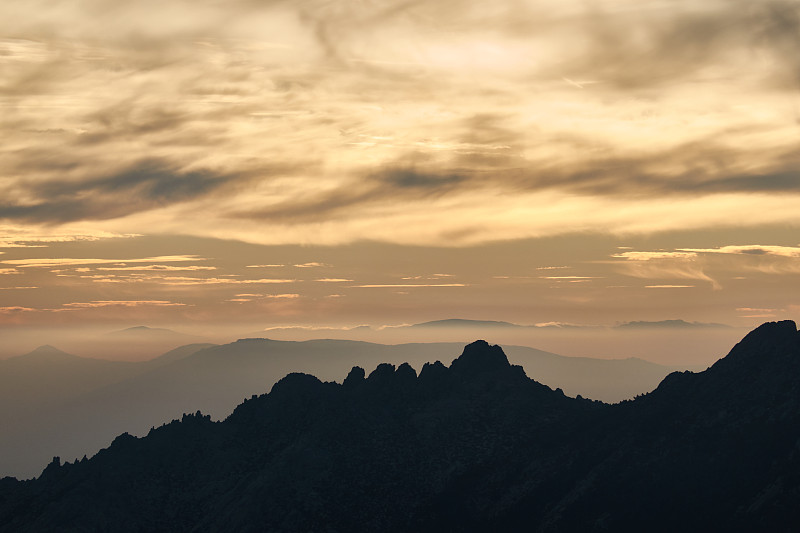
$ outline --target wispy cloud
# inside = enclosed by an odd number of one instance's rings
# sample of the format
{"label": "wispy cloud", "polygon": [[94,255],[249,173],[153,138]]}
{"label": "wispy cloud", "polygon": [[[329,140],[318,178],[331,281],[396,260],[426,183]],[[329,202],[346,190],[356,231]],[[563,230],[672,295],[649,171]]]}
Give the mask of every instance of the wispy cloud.
{"label": "wispy cloud", "polygon": [[772,318],[777,316],[776,311],[779,310],[772,308],[760,308],[740,307],[735,310],[740,313],[746,313],[744,314],[738,315],[743,318]]}
{"label": "wispy cloud", "polygon": [[[201,271],[216,270],[216,267],[210,266],[189,265],[183,266],[159,265],[144,265],[140,266],[120,267],[97,267],[96,270],[101,271]],[[76,271],[80,271],[84,269],[76,269]]]}
{"label": "wispy cloud", "polygon": [[27,307],[17,306],[8,306],[6,307],[0,307],[0,313],[7,314],[27,312],[33,312],[37,309]]}
{"label": "wispy cloud", "polygon": [[456,283],[449,283],[445,284],[373,284],[355,285],[352,287],[365,288],[409,288],[432,287],[466,287],[468,284]]}
{"label": "wispy cloud", "polygon": [[[570,0],[502,0],[486,5],[468,1],[321,3],[316,1],[196,3],[167,1],[170,16],[154,22],[148,3],[80,0],[56,11],[35,0],[0,6],[0,34],[15,36],[0,40],[5,69],[0,91],[14,115],[0,125],[4,146],[0,218],[39,234],[48,229],[68,237],[100,231],[208,235],[269,243],[333,243],[369,240],[457,245],[590,230],[616,232],[705,227],[731,223],[746,205],[758,223],[794,221],[792,196],[800,194],[794,110],[799,75],[797,6],[794,0],[749,4],[729,1],[646,3],[631,0],[588,4]],[[0,245],[38,246],[46,242],[0,233]]]}
{"label": "wispy cloud", "polygon": [[667,259],[693,259],[697,257],[697,253],[693,251],[628,251],[612,255],[612,257],[624,259],[632,261],[645,261]]}
{"label": "wispy cloud", "polygon": [[262,299],[297,299],[301,297],[300,294],[294,293],[285,293],[283,294],[277,294],[255,295],[246,295],[250,297],[242,297],[241,295],[237,295],[238,297],[226,300],[227,302],[242,303],[251,302],[256,301]]}
{"label": "wispy cloud", "polygon": [[92,258],[53,258],[31,259],[4,260],[0,262],[7,264],[14,265],[21,268],[44,267],[48,268],[57,267],[79,265],[114,264],[123,266],[128,263],[149,263],[201,261],[205,259],[195,255],[177,255],[175,256],[163,256],[140,258],[108,259]]}
{"label": "wispy cloud", "polygon": [[575,280],[585,280],[598,279],[602,279],[602,277],[594,276],[583,276],[571,275],[569,276],[540,276],[541,279],[556,280],[568,280],[566,281]]}
{"label": "wispy cloud", "polygon": [[59,309],[54,309],[54,311],[85,309],[111,307],[121,307],[125,308],[134,307],[169,307],[184,306],[187,304],[163,300],[97,300],[88,302],[76,302],[66,303]]}
{"label": "wispy cloud", "polygon": [[[79,180],[57,178],[18,183],[12,188],[4,188],[4,201],[0,202],[0,218],[15,221],[56,224],[85,220],[102,220],[116,218],[202,197],[237,178],[226,174],[219,174],[209,170],[186,170],[175,168],[165,161],[146,160],[136,162],[125,168],[104,173]],[[36,202],[26,202],[21,199],[26,198],[36,198]]]}
{"label": "wispy cloud", "polygon": [[[612,257],[625,260],[617,263],[617,270],[624,275],[643,279],[656,280],[684,279],[701,280],[711,283],[712,288],[717,289],[721,288],[720,283],[706,272],[706,267],[695,252],[687,251],[628,251],[612,255]],[[672,287],[672,285],[652,285],[647,288],[659,287]]]}
{"label": "wispy cloud", "polygon": [[746,272],[756,272],[775,275],[800,273],[800,247],[776,245],[728,245],[714,248],[679,248],[675,250],[641,251],[628,251],[612,255],[613,258],[624,260],[617,264],[618,271],[626,275],[647,279],[693,279],[709,281],[715,289],[721,288],[720,278],[726,277],[740,280],[742,276],[732,275]]}
{"label": "wispy cloud", "polygon": [[400,279],[407,280],[436,280],[444,278],[456,277],[452,274],[434,273],[436,274],[427,275],[405,276]]}
{"label": "wispy cloud", "polygon": [[305,263],[292,265],[297,268],[311,268],[325,267],[329,267],[333,266],[326,263],[318,262],[309,262]]}
{"label": "wispy cloud", "polygon": [[800,257],[800,247],[781,246],[769,245],[730,245],[717,248],[690,249],[692,248],[682,249],[686,252],[694,254],[700,253],[715,254],[735,254],[754,255],[758,256],[763,255],[768,255],[797,258]]}
{"label": "wispy cloud", "polygon": [[215,278],[172,277],[162,277],[160,278],[150,278],[164,284],[180,286],[183,285],[220,285],[277,284],[293,283],[297,281],[296,279],[274,279],[270,278],[254,279]]}
{"label": "wispy cloud", "polygon": [[87,241],[97,241],[102,239],[117,238],[131,238],[141,236],[137,234],[118,234],[102,231],[96,231],[91,234],[59,234],[47,235],[32,233],[29,228],[8,226],[0,226],[0,248],[42,248],[54,243],[78,242]]}

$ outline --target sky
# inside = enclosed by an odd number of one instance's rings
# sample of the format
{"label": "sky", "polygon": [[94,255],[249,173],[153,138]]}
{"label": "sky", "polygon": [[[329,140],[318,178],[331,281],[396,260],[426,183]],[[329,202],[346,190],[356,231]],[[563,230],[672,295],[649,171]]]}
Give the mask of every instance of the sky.
{"label": "sky", "polygon": [[748,328],[771,319],[800,318],[800,54],[800,2],[793,0],[645,1],[499,0],[494,2],[387,0],[139,0],[33,0],[0,3],[0,328],[5,339],[46,328],[166,326],[187,332],[254,331],[291,326],[338,328],[368,325],[373,328],[455,317],[535,325],[560,324],[610,327],[630,321],[680,320]]}

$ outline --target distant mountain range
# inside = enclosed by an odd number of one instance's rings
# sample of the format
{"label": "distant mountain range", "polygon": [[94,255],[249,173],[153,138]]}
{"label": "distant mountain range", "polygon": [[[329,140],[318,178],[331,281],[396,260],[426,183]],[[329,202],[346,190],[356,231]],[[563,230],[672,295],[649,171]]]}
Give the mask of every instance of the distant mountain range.
{"label": "distant mountain range", "polygon": [[[539,531],[543,532],[606,531],[623,532],[800,531],[800,336],[793,321],[764,324],[746,336],[727,356],[702,373],[676,372],[667,376],[653,392],[616,405],[571,398],[527,377],[522,367],[511,365],[502,348],[479,341],[471,344],[448,366],[439,362],[422,365],[419,375],[409,364],[382,364],[369,374],[355,366],[340,385],[298,372],[277,381],[269,394],[254,395],[220,423],[199,412],[152,430],[142,439],[124,433],[93,458],[64,464],[56,457],[35,481],[0,480],[0,531],[371,531]],[[249,353],[245,346],[265,341],[244,340],[228,356],[231,363]],[[214,366],[217,347],[193,354]]]}
{"label": "distant mountain range", "polygon": [[167,339],[180,339],[185,341],[188,339],[199,339],[200,337],[177,332],[166,328],[157,328],[140,325],[110,332],[106,334],[106,337],[127,338],[148,341],[153,341]]}
{"label": "distant mountain range", "polygon": [[651,321],[637,321],[625,322],[614,327],[618,329],[649,329],[653,328],[666,329],[687,329],[710,328],[731,328],[731,326],[723,324],[717,323],[689,322],[678,319],[673,320]]}
{"label": "distant mountain range", "polygon": [[417,328],[467,328],[472,329],[479,328],[518,328],[527,327],[512,323],[503,321],[475,320],[454,318],[452,319],[436,320],[400,327]]}
{"label": "distant mountain range", "polygon": [[[585,328],[596,328],[601,327],[584,325],[557,323],[549,323],[533,325],[522,325],[503,321],[477,320],[454,318],[451,319],[436,320],[405,326],[397,326],[405,328],[464,328],[473,329],[496,328],[528,328],[545,329],[564,328],[568,329]],[[731,328],[727,325],[715,323],[691,322],[680,319],[671,319],[658,321],[631,321],[612,326],[613,329],[644,328],[668,328],[672,329],[699,328]]]}
{"label": "distant mountain range", "polygon": [[[507,329],[601,329],[605,326],[572,324],[553,322],[531,325],[524,325],[503,321],[450,318],[406,325],[386,326],[386,328],[394,330],[404,330],[408,329],[419,330],[452,329],[481,330],[498,329],[502,330]],[[632,321],[610,326],[609,329],[674,329],[731,328],[731,326],[717,323],[693,322],[677,319],[655,321]],[[294,331],[306,329],[297,327],[272,328],[252,334],[258,336],[277,331]],[[322,332],[341,332],[341,329],[329,328],[314,328],[309,331]],[[359,326],[354,328],[350,328],[345,331],[374,330],[369,326]]]}
{"label": "distant mountain range", "polygon": [[[0,362],[0,475],[31,477],[39,473],[53,455],[72,458],[95,453],[123,431],[143,436],[151,427],[199,409],[217,419],[225,418],[245,398],[268,389],[283,376],[292,372],[307,372],[328,380],[340,380],[354,364],[371,370],[382,362],[399,364],[407,361],[420,368],[424,363],[455,356],[464,345],[456,343],[420,343],[389,345],[343,340],[319,340],[299,342],[258,339],[244,339],[225,345],[193,344],[180,347],[150,361],[135,363],[79,358],[50,347],[42,347],[27,355]],[[578,357],[565,357],[527,347],[509,346],[505,349],[512,361],[522,365],[529,374],[552,388],[560,388],[568,395],[615,402],[652,390],[667,374],[676,369],[637,359],[604,360]]]}

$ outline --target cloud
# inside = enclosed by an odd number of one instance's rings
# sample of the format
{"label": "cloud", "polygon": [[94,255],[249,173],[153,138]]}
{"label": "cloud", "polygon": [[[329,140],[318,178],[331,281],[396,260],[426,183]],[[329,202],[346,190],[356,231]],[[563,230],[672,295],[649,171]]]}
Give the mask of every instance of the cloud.
{"label": "cloud", "polygon": [[598,279],[602,279],[602,277],[594,276],[576,276],[540,276],[540,279],[557,280],[585,280]]}
{"label": "cloud", "polygon": [[97,300],[88,302],[75,302],[63,304],[61,309],[54,309],[54,311],[61,311],[82,309],[113,307],[140,307],[144,306],[161,307],[168,307],[185,306],[186,304],[163,300]]}
{"label": "cloud", "polygon": [[694,254],[702,253],[713,254],[738,254],[759,256],[763,255],[767,255],[796,258],[800,257],[800,247],[781,246],[773,245],[730,245],[717,248],[710,248],[696,249],[688,248],[682,250]]}
{"label": "cloud", "polygon": [[747,314],[738,315],[743,318],[772,318],[777,316],[776,311],[779,311],[774,308],[760,308],[740,307],[735,310],[741,313],[745,313]]}
{"label": "cloud", "polygon": [[[624,149],[599,139],[576,136],[569,142],[595,155],[567,161],[554,157],[551,161],[537,162],[529,161],[526,170],[498,166],[496,170],[500,175],[501,184],[529,191],[555,189],[590,195],[634,197],[645,195],[660,194],[675,196],[700,195],[717,195],[729,193],[800,193],[800,175],[796,170],[800,164],[800,156],[786,144],[757,148],[740,144],[744,139],[757,133],[756,125],[751,131],[727,132],[723,135],[728,147],[720,141],[720,131],[708,138],[694,138],[673,146],[677,133],[667,142],[638,154],[624,154]],[[754,167],[753,161],[760,162]]]}
{"label": "cloud", "polygon": [[635,261],[645,261],[667,259],[693,259],[697,257],[697,252],[682,251],[680,252],[668,251],[657,251],[653,252],[649,251],[629,251],[612,255],[612,257]]}
{"label": "cloud", "polygon": [[344,278],[321,278],[313,280],[317,282],[331,283],[350,282],[354,281],[355,280]]}
{"label": "cloud", "polygon": [[14,268],[0,268],[0,275],[20,274],[20,271]]}
{"label": "cloud", "polygon": [[48,267],[83,265],[110,264],[143,263],[172,262],[197,261],[206,260],[196,255],[176,255],[174,256],[161,256],[141,258],[115,259],[81,258],[52,258],[32,259],[4,260],[0,262],[17,266],[21,268]]}
{"label": "cloud", "polygon": [[183,285],[220,285],[253,284],[280,284],[297,282],[297,279],[242,279],[220,278],[203,278],[181,277],[163,277],[159,278],[150,278],[149,280],[155,280],[163,284],[180,286]]}
{"label": "cloud", "polygon": [[[654,252],[640,252],[633,251],[613,255],[612,257],[624,259],[624,262],[616,263],[618,271],[624,275],[637,278],[652,280],[686,279],[708,281],[715,290],[721,288],[720,283],[706,272],[706,265],[698,259],[697,255],[691,252],[681,252],[675,253],[662,251]],[[647,288],[659,287],[679,287],[674,285],[652,285]]]}
{"label": "cloud", "polygon": [[123,235],[106,232],[99,232],[93,235],[47,235],[27,234],[26,228],[5,226],[0,228],[0,237],[5,240],[0,240],[0,248],[38,248],[47,247],[48,244],[55,243],[93,241],[110,238],[130,238],[140,236],[136,234],[129,234]]}
{"label": "cloud", "polygon": [[309,262],[305,263],[292,265],[297,268],[309,268],[325,267],[329,267],[333,266],[326,263],[318,262]]}
{"label": "cloud", "polygon": [[9,306],[5,307],[0,307],[0,313],[6,314],[37,311],[36,309],[27,307],[17,306]]}
{"label": "cloud", "polygon": [[[140,266],[120,267],[97,267],[96,270],[101,271],[191,271],[216,270],[216,267],[210,266],[189,265],[185,266],[159,265],[144,265]],[[76,271],[89,270],[87,269],[76,269]]]}
{"label": "cloud", "polygon": [[236,219],[265,220],[279,222],[315,221],[332,217],[346,217],[351,213],[373,206],[399,201],[408,202],[437,198],[451,191],[457,191],[457,185],[464,182],[467,178],[439,173],[437,169],[429,172],[413,170],[408,168],[388,168],[377,173],[358,176],[354,179],[346,180],[322,192],[311,194],[306,191],[301,195],[278,204],[252,209],[235,209],[226,216]]}
{"label": "cloud", "polygon": [[650,289],[662,289],[683,288],[693,288],[696,286],[692,285],[646,285],[645,288]]}
{"label": "cloud", "polygon": [[408,189],[438,189],[464,181],[464,177],[455,175],[442,175],[428,174],[415,171],[411,169],[392,169],[374,177],[378,180],[389,185],[393,188]]}
{"label": "cloud", "polygon": [[251,302],[258,299],[295,299],[300,298],[300,295],[296,293],[286,293],[284,294],[278,294],[256,295],[248,295],[249,297],[241,297],[241,295],[236,295],[240,297],[225,300],[229,302],[242,303]]}
{"label": "cloud", "polygon": [[702,10],[690,2],[680,1],[662,5],[621,2],[613,6],[593,5],[581,16],[576,18],[583,31],[558,64],[549,67],[569,76],[598,79],[618,89],[627,90],[658,87],[709,76],[708,67],[716,67],[715,76],[726,76],[744,58],[770,59],[754,69],[768,82],[777,74],[790,80],[797,75],[797,62],[788,51],[796,49],[798,42],[798,6],[791,0],[779,0],[752,4],[739,1],[711,1],[704,3]]}
{"label": "cloud", "polygon": [[[148,283],[171,286],[227,285],[277,284],[292,283],[299,281],[295,279],[264,278],[258,279],[240,279],[232,276],[228,277],[210,277],[206,278],[185,276],[168,276],[140,273],[132,274],[87,274],[78,276],[79,278],[90,280],[95,283],[112,283],[116,284],[131,283]],[[58,276],[65,276],[63,273]]]}
{"label": "cloud", "polygon": [[[0,203],[0,219],[15,220],[39,223],[63,223],[82,220],[100,220],[123,217],[130,214],[196,199],[206,195],[235,179],[231,175],[220,174],[207,170],[181,170],[163,161],[153,160],[143,160],[135,163],[123,170],[104,175],[77,180],[71,179],[56,179],[28,182],[23,185],[16,183],[13,189],[6,188],[5,202]],[[34,202],[24,201],[25,197],[35,198]],[[15,197],[20,199],[13,203]]]}
{"label": "cloud", "polygon": [[39,231],[101,231],[188,234],[262,242],[333,243],[373,240],[450,246],[578,231],[627,232],[731,224],[743,205],[754,205],[754,223],[795,221],[790,195],[799,195],[796,113],[798,9],[794,0],[746,3],[741,0],[646,2],[628,0],[600,3],[502,0],[486,5],[464,0],[334,3],[237,0],[224,3],[170,0],[159,5],[160,19],[153,20],[153,1],[82,0],[54,8],[46,1],[32,0],[24,5],[0,5],[0,34],[16,36],[0,40],[5,70],[0,90],[12,112],[0,125],[3,147],[0,217]]}
{"label": "cloud", "polygon": [[625,275],[647,279],[695,279],[709,281],[716,290],[722,287],[718,280],[723,278],[742,279],[739,273],[752,272],[775,275],[800,273],[800,247],[793,246],[753,244],[755,245],[729,245],[711,248],[679,248],[675,250],[641,251],[628,250],[611,256],[625,261],[616,263],[619,272]]}
{"label": "cloud", "polygon": [[447,284],[373,284],[355,285],[352,287],[365,288],[408,288],[431,287],[466,287],[468,284],[454,283]]}
{"label": "cloud", "polygon": [[283,264],[262,264],[260,265],[246,265],[246,268],[275,268],[287,266]]}

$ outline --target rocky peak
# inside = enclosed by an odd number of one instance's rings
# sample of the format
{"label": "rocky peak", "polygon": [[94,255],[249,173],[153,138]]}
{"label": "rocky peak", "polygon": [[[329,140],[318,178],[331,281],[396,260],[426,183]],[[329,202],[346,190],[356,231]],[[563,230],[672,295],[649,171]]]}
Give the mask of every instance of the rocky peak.
{"label": "rocky peak", "polygon": [[736,344],[728,355],[715,363],[714,367],[726,367],[730,365],[739,365],[757,359],[759,363],[775,363],[792,359],[800,347],[800,339],[795,322],[791,320],[776,322],[766,322],[746,335],[740,342]]}
{"label": "rocky peak", "polygon": [[358,366],[354,366],[348,374],[344,381],[343,380],[343,385],[347,387],[351,387],[356,385],[364,381],[365,377],[365,370]]}
{"label": "rocky peak", "polygon": [[466,346],[460,356],[452,362],[451,369],[457,374],[468,376],[473,376],[494,373],[509,369],[511,365],[501,347],[497,345],[491,345],[484,340],[478,340]]}

